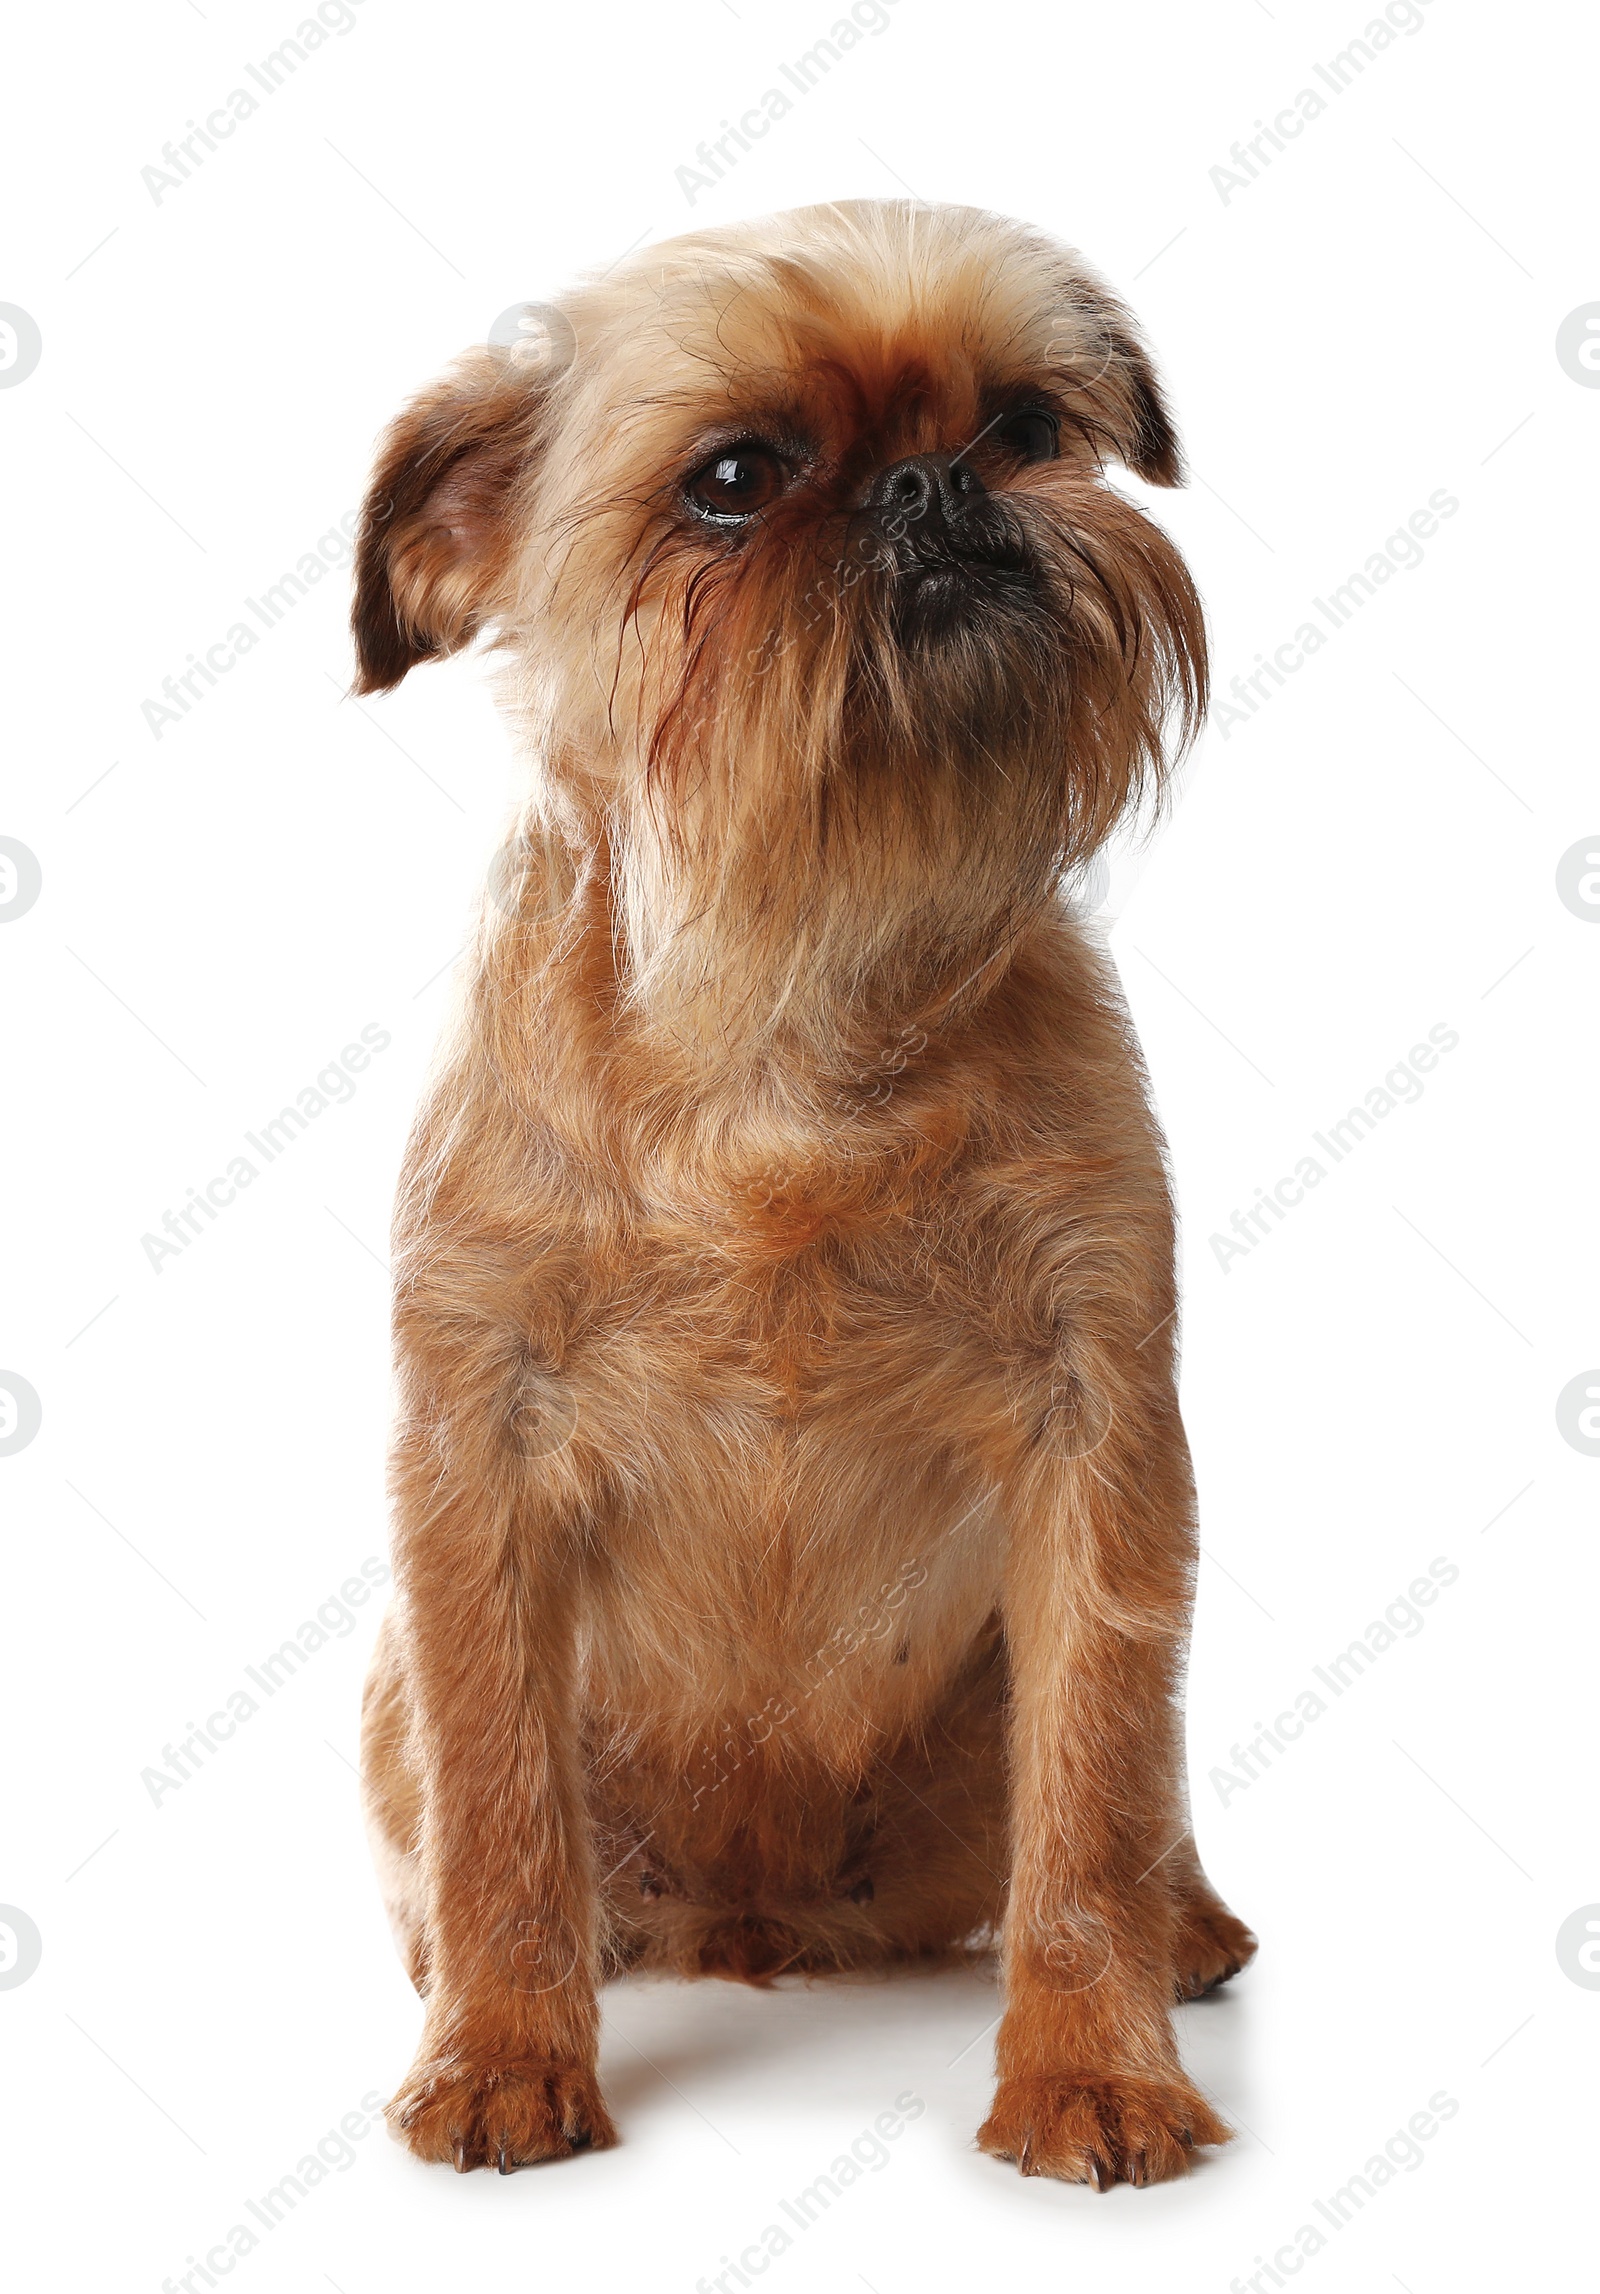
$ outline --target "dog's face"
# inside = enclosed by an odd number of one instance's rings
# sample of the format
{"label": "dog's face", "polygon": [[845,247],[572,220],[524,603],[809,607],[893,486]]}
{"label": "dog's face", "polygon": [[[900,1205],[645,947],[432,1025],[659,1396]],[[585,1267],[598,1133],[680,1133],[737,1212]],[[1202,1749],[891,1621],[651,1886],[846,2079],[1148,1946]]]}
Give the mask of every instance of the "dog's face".
{"label": "dog's face", "polygon": [[360,545],[355,627],[361,691],[379,690],[493,623],[510,658],[509,698],[532,732],[548,807],[611,846],[635,962],[646,969],[713,915],[723,963],[741,930],[803,962],[860,968],[893,949],[902,974],[957,960],[1038,899],[1160,774],[1166,730],[1189,733],[1204,702],[1204,635],[1198,602],[1173,545],[1103,478],[1109,461],[1162,485],[1179,482],[1178,449],[1152,371],[1125,315],[1075,258],[1023,227],[976,210],[864,203],[802,211],[649,249],[564,303],[574,350],[545,375],[485,350],[404,414],[385,442]]}

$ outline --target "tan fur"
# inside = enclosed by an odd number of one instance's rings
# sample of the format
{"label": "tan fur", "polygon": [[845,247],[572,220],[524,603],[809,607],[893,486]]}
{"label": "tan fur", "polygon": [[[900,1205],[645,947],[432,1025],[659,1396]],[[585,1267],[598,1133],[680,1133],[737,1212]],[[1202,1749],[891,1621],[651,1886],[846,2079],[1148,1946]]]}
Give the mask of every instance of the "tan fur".
{"label": "tan fur", "polygon": [[[817,208],[649,249],[564,302],[576,353],[542,377],[485,350],[402,416],[383,447],[361,542],[355,624],[362,691],[492,626],[533,779],[474,958],[462,1017],[410,1144],[397,1219],[396,1601],[368,1688],[365,1789],[390,1910],[427,2007],[422,2049],[390,2117],[422,2157],[507,2166],[615,2137],[595,2080],[596,1985],[623,1966],[765,1979],[961,1955],[1000,1935],[1007,2002],[985,2149],[1068,2180],[1155,2180],[1227,2133],[1180,2069],[1169,2007],[1242,1966],[1254,1942],[1209,1891],[1188,1835],[1178,1703],[1194,1554],[1191,1479],[1174,1390],[1172,1209],[1138,1053],[1114,980],[1060,894],[1060,880],[1159,779],[1205,701],[1202,615],[1174,547],[1103,475],[1108,459],[1176,483],[1177,444],[1132,324],[1075,257],[1016,223],[900,202]],[[960,517],[962,607],[930,636],[911,618],[894,524],[862,507],[879,473],[922,455],[952,457],[988,491]],[[782,494],[736,533],[696,518],[682,489],[712,454],[760,438],[792,459]],[[1006,412],[1025,401],[1059,423],[1059,457],[1020,461]]]}

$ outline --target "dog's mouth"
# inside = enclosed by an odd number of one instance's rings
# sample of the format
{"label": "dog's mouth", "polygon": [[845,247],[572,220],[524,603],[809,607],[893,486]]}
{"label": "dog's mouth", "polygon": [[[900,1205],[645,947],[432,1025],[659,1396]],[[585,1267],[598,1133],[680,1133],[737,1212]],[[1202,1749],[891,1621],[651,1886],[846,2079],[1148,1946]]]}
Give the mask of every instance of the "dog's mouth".
{"label": "dog's mouth", "polygon": [[916,647],[981,629],[1003,607],[1031,606],[1037,596],[1033,574],[1022,551],[981,557],[925,554],[896,569],[892,614],[895,633],[902,645]]}

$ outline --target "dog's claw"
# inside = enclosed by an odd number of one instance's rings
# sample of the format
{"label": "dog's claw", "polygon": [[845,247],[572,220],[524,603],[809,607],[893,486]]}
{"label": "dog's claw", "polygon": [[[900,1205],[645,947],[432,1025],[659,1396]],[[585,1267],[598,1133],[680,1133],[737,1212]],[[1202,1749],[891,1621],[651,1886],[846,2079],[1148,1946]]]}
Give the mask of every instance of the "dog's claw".
{"label": "dog's claw", "polygon": [[603,2148],[618,2140],[591,2070],[579,2065],[544,2061],[509,2063],[502,2058],[452,2069],[448,2081],[430,2056],[415,2087],[396,2107],[393,2123],[405,2131],[414,2152],[464,2174],[477,2168],[507,2176],[539,2162],[564,2158],[580,2148]]}
{"label": "dog's claw", "polygon": [[978,2147],[991,2155],[1027,2164],[1023,2171],[1053,2175],[1103,2193],[1122,2182],[1139,2189],[1184,2173],[1199,2145],[1226,2142],[1230,2132],[1181,2076],[1160,2083],[1126,2075],[1081,2076],[1060,2073],[1001,2079],[990,2118],[979,2128]]}

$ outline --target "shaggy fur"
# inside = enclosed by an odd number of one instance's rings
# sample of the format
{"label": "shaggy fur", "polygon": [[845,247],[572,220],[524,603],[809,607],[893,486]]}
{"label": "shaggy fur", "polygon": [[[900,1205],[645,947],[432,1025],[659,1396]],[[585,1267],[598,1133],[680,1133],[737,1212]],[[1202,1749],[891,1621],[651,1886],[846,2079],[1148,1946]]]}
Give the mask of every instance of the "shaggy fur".
{"label": "shaggy fur", "polygon": [[[533,784],[488,903],[461,1019],[409,1147],[397,1220],[396,1601],[368,1688],[364,1785],[391,1916],[427,2008],[422,2048],[389,2116],[421,2157],[505,2168],[615,2139],[596,2079],[597,1985],[628,1966],[747,1979],[953,1958],[999,1936],[1006,1998],[985,2148],[1030,2172],[1104,2184],[1162,2178],[1228,2133],[1180,2068],[1169,2007],[1235,1972],[1254,1946],[1202,1875],[1188,1829],[1178,1706],[1195,1553],[1190,1475],[1174,1387],[1173,1215],[1137,1047],[1113,977],[1062,897],[1061,880],[1159,780],[1205,705],[1203,616],[1175,548],[1102,474],[1107,460],[1176,484],[1179,452],[1132,323],[1077,258],[1029,229],[974,210],[864,203],[807,210],[649,249],[563,303],[576,350],[541,372],[481,351],[402,415],[384,442],[361,538],[354,626],[363,693],[493,627]],[[745,458],[770,496],[748,516],[706,515],[705,474]]]}

